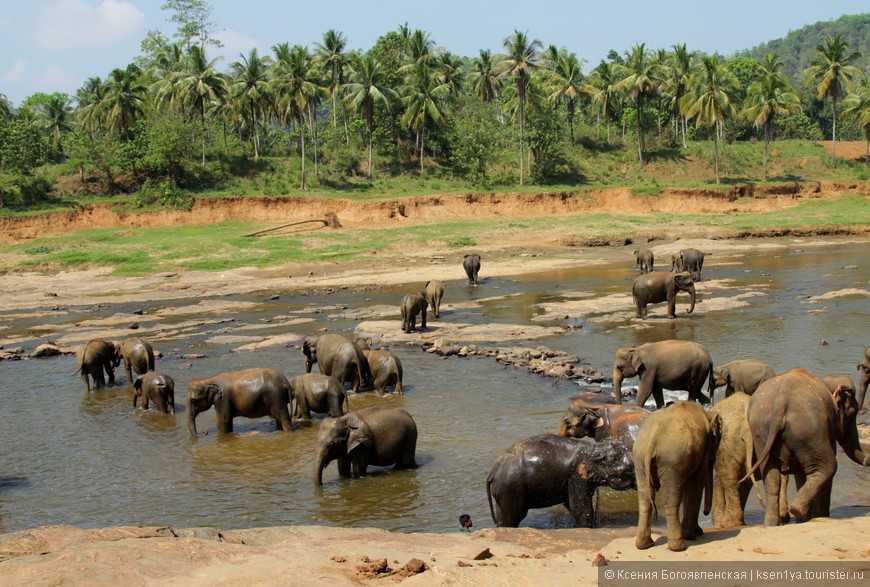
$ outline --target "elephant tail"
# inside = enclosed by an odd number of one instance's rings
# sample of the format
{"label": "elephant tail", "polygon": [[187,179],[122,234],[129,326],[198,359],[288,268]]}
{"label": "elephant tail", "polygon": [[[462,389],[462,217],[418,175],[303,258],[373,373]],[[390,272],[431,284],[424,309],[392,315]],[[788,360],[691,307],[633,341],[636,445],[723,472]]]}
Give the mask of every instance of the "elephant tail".
{"label": "elephant tail", "polygon": [[757,457],[757,461],[743,478],[738,482],[742,482],[752,477],[754,480],[754,473],[758,470],[764,468],[768,460],[774,444],[779,436],[784,431],[785,425],[784,419],[780,416],[775,416],[775,420],[771,422],[767,439],[764,447]]}
{"label": "elephant tail", "polygon": [[492,478],[492,473],[487,477],[486,484],[486,490],[487,498],[492,519],[494,524],[499,525],[495,515],[493,506],[491,490]]}
{"label": "elephant tail", "polygon": [[658,517],[656,503],[656,488],[657,468],[651,452],[653,452],[648,450],[644,456],[644,465],[647,475],[647,481],[648,485],[647,489],[648,493],[649,503],[653,513],[653,519],[657,520]]}
{"label": "elephant tail", "polygon": [[[752,462],[754,455],[751,433],[747,433],[748,439],[744,437],[744,443],[746,448],[745,455],[745,467],[747,471],[752,471]],[[754,474],[750,473],[753,487],[759,502],[762,507],[764,503],[761,492]]]}

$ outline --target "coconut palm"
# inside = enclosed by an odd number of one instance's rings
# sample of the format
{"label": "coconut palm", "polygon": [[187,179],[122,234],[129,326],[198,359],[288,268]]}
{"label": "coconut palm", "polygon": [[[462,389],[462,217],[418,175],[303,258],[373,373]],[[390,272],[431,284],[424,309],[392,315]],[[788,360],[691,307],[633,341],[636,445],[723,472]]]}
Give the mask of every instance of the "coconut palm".
{"label": "coconut palm", "polygon": [[811,62],[810,67],[805,70],[807,86],[817,82],[817,98],[821,100],[830,97],[832,101],[833,114],[832,121],[832,136],[831,155],[833,160],[835,156],[837,109],[838,101],[853,87],[853,80],[861,74],[860,68],[850,65],[862,56],[857,50],[848,54],[848,44],[841,40],[840,34],[832,37],[828,37],[823,45],[817,46],[815,56]]}
{"label": "coconut palm", "polygon": [[4,121],[9,119],[12,117],[13,107],[11,101],[7,98],[5,94],[0,93],[0,121]]}
{"label": "coconut palm", "polygon": [[668,54],[665,71],[665,87],[668,94],[668,103],[674,123],[678,125],[682,141],[683,148],[687,148],[686,134],[687,130],[687,119],[680,111],[679,102],[686,93],[695,63],[695,53],[688,51],[685,44],[672,45],[673,51]]}
{"label": "coconut palm", "polygon": [[539,39],[529,39],[528,33],[515,30],[513,34],[506,38],[503,43],[506,53],[502,60],[497,63],[494,69],[500,79],[514,77],[517,93],[520,128],[520,186],[524,180],[524,159],[523,150],[525,121],[524,112],[527,85],[533,72],[539,68],[543,45]]}
{"label": "coconut palm", "polygon": [[138,118],[142,116],[146,107],[147,87],[139,80],[139,72],[130,67],[126,69],[115,69],[110,73],[105,85],[105,94],[102,100],[100,108],[106,113],[108,123],[128,140],[131,140],[130,130]]}
{"label": "coconut palm", "polygon": [[767,181],[767,166],[769,145],[773,138],[774,122],[777,117],[794,113],[800,110],[800,99],[793,91],[782,73],[783,63],[773,55],[767,55],[765,62],[761,67],[761,75],[749,86],[743,106],[742,114],[758,128],[763,129],[764,137],[763,166],[763,181]]}
{"label": "coconut palm", "polygon": [[240,54],[241,60],[231,63],[231,70],[233,77],[231,84],[231,92],[233,99],[239,101],[239,111],[248,117],[253,130],[253,145],[255,161],[259,156],[259,121],[270,105],[271,97],[269,93],[268,78],[268,70],[272,62],[268,56],[260,57],[256,48],[250,50],[248,56]]}
{"label": "coconut palm", "polygon": [[315,54],[320,61],[323,71],[329,75],[330,81],[330,91],[332,100],[333,120],[333,129],[337,137],[337,100],[340,88],[344,82],[347,57],[345,52],[347,40],[343,33],[330,28],[323,35],[323,43],[315,43]]}
{"label": "coconut palm", "polygon": [[864,78],[844,100],[843,105],[842,117],[845,119],[853,118],[858,127],[864,130],[867,147],[866,164],[870,167],[870,79]]}
{"label": "coconut palm", "polygon": [[563,48],[551,57],[551,69],[547,71],[546,80],[544,85],[550,101],[557,102],[564,101],[566,106],[567,120],[570,130],[571,142],[573,146],[575,141],[573,124],[577,101],[583,91],[584,85],[584,76],[582,72],[583,60],[577,58],[576,53],[569,53]]}
{"label": "coconut palm", "polygon": [[101,132],[103,125],[101,108],[106,91],[106,87],[101,78],[96,76],[88,78],[82,86],[76,93],[76,99],[78,103],[77,113],[78,119],[84,129],[93,132]]}
{"label": "coconut palm", "polygon": [[393,89],[386,86],[384,82],[384,75],[379,62],[374,56],[367,54],[354,59],[350,68],[349,82],[344,86],[345,95],[343,100],[355,112],[361,113],[367,123],[368,131],[368,176],[371,180],[372,174],[373,130],[375,105],[380,104],[389,109],[392,100],[398,100],[398,95]]}
{"label": "coconut palm", "polygon": [[696,127],[705,126],[710,129],[714,144],[716,183],[720,184],[718,138],[719,130],[726,120],[734,116],[736,112],[736,108],[732,102],[732,94],[739,84],[736,78],[722,61],[716,55],[703,57],[697,75],[693,78],[688,91],[681,101],[681,109],[687,118],[694,118],[696,122]]}
{"label": "coconut palm", "polygon": [[490,51],[485,49],[480,49],[478,57],[473,60],[473,70],[470,75],[470,80],[473,85],[473,90],[476,96],[483,102],[489,102],[498,97],[501,85],[499,78],[493,71],[494,65],[494,57]]}
{"label": "coconut palm", "polygon": [[72,109],[69,103],[69,97],[65,94],[52,94],[39,113],[43,126],[50,136],[50,142],[53,152],[54,157],[60,157],[63,152],[61,140],[61,135],[71,130],[71,120]]}
{"label": "coconut palm", "polygon": [[605,118],[607,130],[607,141],[610,142],[610,122],[615,109],[615,104],[618,98],[617,82],[615,68],[612,63],[602,60],[596,68],[592,70],[587,78],[587,83],[584,87],[584,91],[590,96],[591,104],[596,116]]}
{"label": "coconut palm", "polygon": [[646,97],[660,92],[660,67],[653,58],[651,53],[647,51],[644,44],[637,44],[626,54],[625,65],[617,65],[616,74],[620,81],[616,85],[617,89],[626,92],[635,105],[638,140],[637,144],[640,165],[644,164],[643,154],[644,145],[643,110]]}
{"label": "coconut palm", "polygon": [[427,124],[431,122],[442,125],[446,123],[445,110],[447,101],[450,97],[451,89],[447,83],[442,82],[432,69],[424,63],[418,63],[411,71],[409,76],[410,80],[403,93],[402,101],[405,108],[405,112],[402,117],[402,122],[419,134],[420,160],[420,172],[424,171],[425,131]]}

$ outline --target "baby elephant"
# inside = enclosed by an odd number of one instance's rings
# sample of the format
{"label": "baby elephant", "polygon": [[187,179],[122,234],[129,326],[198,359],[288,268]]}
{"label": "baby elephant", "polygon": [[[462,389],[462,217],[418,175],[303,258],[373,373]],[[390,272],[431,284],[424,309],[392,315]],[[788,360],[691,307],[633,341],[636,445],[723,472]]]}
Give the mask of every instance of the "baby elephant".
{"label": "baby elephant", "polygon": [[479,254],[465,254],[463,262],[463,266],[468,279],[469,285],[478,286],[478,276],[481,264],[481,258]]}
{"label": "baby elephant", "polygon": [[597,487],[606,485],[620,491],[633,488],[635,483],[634,470],[630,452],[620,441],[609,439],[597,442],[590,438],[570,438],[550,434],[531,437],[516,444],[497,459],[486,481],[487,496],[493,521],[499,527],[518,527],[530,509],[550,507],[561,503],[569,509],[579,527],[594,527],[594,512],[593,497]]}
{"label": "baby elephant", "polygon": [[402,332],[409,333],[416,330],[416,318],[419,313],[421,316],[421,320],[420,329],[426,329],[428,304],[425,292],[414,292],[404,296],[400,306],[402,321]]}
{"label": "baby elephant", "polygon": [[425,287],[425,293],[429,307],[431,308],[434,318],[440,318],[440,307],[444,292],[444,287],[441,281],[437,280],[431,280],[426,282]]}
{"label": "baby elephant", "polygon": [[335,378],[327,375],[312,373],[306,373],[289,379],[291,399],[296,401],[295,411],[293,417],[298,420],[311,420],[311,411],[318,413],[327,413],[330,417],[337,418],[345,414],[344,405],[349,412],[349,402],[343,384]]}
{"label": "baby elephant", "polygon": [[133,407],[137,408],[137,399],[142,398],[142,408],[148,410],[149,402],[153,402],[159,411],[165,414],[175,415],[175,399],[174,380],[169,376],[153,370],[149,370],[135,379],[133,383],[134,390],[133,401]]}
{"label": "baby elephant", "polygon": [[402,389],[403,371],[402,364],[398,357],[386,350],[375,350],[364,348],[362,351],[367,360],[374,382],[374,387],[377,392],[381,396],[385,394],[386,386],[393,386],[395,394],[402,395]]}

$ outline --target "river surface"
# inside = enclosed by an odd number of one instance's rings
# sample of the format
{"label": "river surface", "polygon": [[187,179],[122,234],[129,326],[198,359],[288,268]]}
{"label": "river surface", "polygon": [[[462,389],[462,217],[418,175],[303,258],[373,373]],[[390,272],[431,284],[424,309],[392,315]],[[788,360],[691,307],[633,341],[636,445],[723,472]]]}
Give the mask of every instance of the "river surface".
{"label": "river surface", "polygon": [[[304,355],[290,344],[273,345],[254,352],[232,352],[241,345],[231,335],[254,338],[282,333],[304,335],[326,328],[352,337],[357,321],[347,311],[393,305],[414,286],[281,293],[275,300],[263,293],[219,299],[219,303],[239,302],[237,311],[220,314],[221,320],[192,326],[185,310],[200,301],[127,305],[106,301],[54,317],[0,317],[9,333],[37,331],[40,338],[62,336],[84,320],[105,318],[142,309],[143,335],[163,354],[156,366],[176,379],[177,418],[132,408],[132,392],[120,367],[116,372],[119,385],[86,394],[71,355],[38,360],[0,362],[0,531],[14,531],[45,524],[69,524],[85,528],[118,525],[208,526],[222,528],[300,524],[378,527],[394,531],[456,531],[460,514],[471,514],[476,528],[492,526],[485,493],[485,479],[498,454],[522,438],[554,431],[578,383],[541,377],[482,356],[442,358],[405,344],[391,347],[405,365],[405,396],[362,393],[351,397],[351,409],[377,405],[402,406],[414,416],[419,430],[416,470],[371,469],[365,479],[340,480],[334,462],[325,472],[323,489],[313,487],[314,443],[319,422],[286,434],[275,432],[271,421],[236,418],[234,435],[216,435],[213,410],[198,416],[199,429],[210,433],[192,442],[185,423],[184,404],[188,381],[235,369],[272,366],[289,376],[304,372]],[[588,267],[508,278],[484,278],[478,288],[467,287],[464,278],[448,282],[441,321],[574,326],[555,337],[510,343],[561,349],[609,376],[616,347],[672,338],[701,341],[717,363],[750,356],[770,363],[778,373],[799,365],[818,375],[846,374],[856,378],[855,367],[870,339],[867,334],[870,245],[866,243],[722,253],[707,258],[696,313],[686,316],[686,300],[678,299],[676,320],[662,319],[661,313],[644,322],[634,320],[631,302],[577,311],[577,300],[611,300],[630,291],[634,264]],[[838,450],[839,470],[834,482],[833,515],[848,515],[846,506],[870,503],[870,470],[855,466]],[[636,492],[600,491],[599,524],[626,527],[636,524]],[[522,525],[542,528],[569,527],[573,521],[562,506],[531,512]],[[179,330],[157,337],[147,334],[148,315],[161,310],[164,324],[178,323]],[[760,523],[764,515],[751,495],[747,523]],[[181,358],[190,353],[204,355],[197,359]]]}

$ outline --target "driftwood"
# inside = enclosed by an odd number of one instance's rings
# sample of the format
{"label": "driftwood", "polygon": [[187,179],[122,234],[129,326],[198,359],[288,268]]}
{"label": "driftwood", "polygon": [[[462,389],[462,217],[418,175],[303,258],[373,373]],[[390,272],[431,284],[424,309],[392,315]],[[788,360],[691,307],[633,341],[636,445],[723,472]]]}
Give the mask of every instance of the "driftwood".
{"label": "driftwood", "polygon": [[332,212],[328,212],[323,219],[313,219],[298,221],[266,229],[243,235],[246,237],[260,237],[287,228],[306,224],[317,223],[322,224],[313,228],[317,229],[325,227],[336,228],[341,228],[341,225],[336,215]]}

